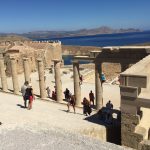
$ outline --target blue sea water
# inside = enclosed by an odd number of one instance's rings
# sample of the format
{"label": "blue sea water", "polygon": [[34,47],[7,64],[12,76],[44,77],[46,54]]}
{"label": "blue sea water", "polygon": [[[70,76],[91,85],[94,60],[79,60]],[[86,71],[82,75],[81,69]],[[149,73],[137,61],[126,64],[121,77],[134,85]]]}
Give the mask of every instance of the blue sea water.
{"label": "blue sea water", "polygon": [[[61,41],[63,45],[71,45],[88,46],[97,46],[101,47],[106,46],[119,46],[130,45],[137,44],[141,43],[150,42],[150,31],[146,31],[142,32],[138,32],[128,33],[108,34],[104,34],[89,36],[83,36],[73,37],[55,38],[49,38],[44,40],[59,40]],[[72,60],[73,56],[63,56],[65,66],[66,65],[70,65]],[[80,63],[84,63],[86,62],[82,62]]]}
{"label": "blue sea water", "polygon": [[150,42],[150,31],[145,31],[143,32],[126,33],[110,34],[103,34],[91,36],[87,36],[73,37],[55,38],[52,39],[52,38],[49,40],[59,40],[61,41],[63,45],[71,45],[88,46],[120,46],[136,44],[148,42]]}

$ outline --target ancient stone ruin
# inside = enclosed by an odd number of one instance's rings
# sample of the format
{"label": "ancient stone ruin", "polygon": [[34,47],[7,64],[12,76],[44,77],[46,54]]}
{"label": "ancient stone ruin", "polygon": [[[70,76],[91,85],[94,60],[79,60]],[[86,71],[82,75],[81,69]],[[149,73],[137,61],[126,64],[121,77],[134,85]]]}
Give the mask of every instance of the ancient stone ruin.
{"label": "ancient stone ruin", "polygon": [[[149,80],[150,76],[149,68],[150,60],[150,47],[144,47],[140,46],[136,47],[131,46],[129,47],[105,47],[100,51],[91,51],[90,56],[78,56],[74,57],[73,64],[74,92],[76,99],[76,106],[81,106],[81,88],[79,82],[79,61],[82,60],[86,61],[90,61],[95,64],[95,85],[96,105],[96,109],[99,110],[103,107],[103,92],[102,85],[100,77],[102,70],[102,63],[107,62],[120,63],[122,72],[120,75],[120,79],[121,109],[121,144],[130,147],[141,150],[150,149],[150,141],[148,131],[149,133],[149,127],[141,127],[140,123],[145,113],[140,110],[141,107],[150,108],[150,93],[149,95],[150,84]],[[31,71],[38,69],[39,79],[40,96],[42,99],[46,98],[44,76],[44,69],[54,64],[55,77],[56,95],[57,95],[56,99],[57,103],[62,101],[62,85],[60,71],[62,61],[61,44],[60,42],[28,42],[20,43],[6,44],[0,54],[0,68],[2,88],[3,91],[7,91],[7,78],[6,73],[10,73],[12,76],[14,94],[18,94],[20,88],[18,85],[18,73],[23,72],[25,77],[25,81],[30,80],[30,75]],[[133,66],[129,67],[130,63]]]}
{"label": "ancient stone ruin", "polygon": [[40,58],[43,60],[44,66],[45,67],[50,68],[53,64],[52,59],[61,59],[62,61],[62,55],[61,42],[59,41],[41,41],[43,42],[35,41],[27,41],[23,42],[17,41],[15,42],[7,41],[5,42],[1,42],[0,45],[0,52],[4,54],[4,63],[6,67],[6,73],[7,75],[11,75],[11,67],[10,56],[14,56],[17,63],[17,73],[21,73],[24,72],[23,62],[23,58],[28,58],[28,62],[30,66],[30,71],[33,72],[37,70],[37,63],[36,59]]}
{"label": "ancient stone ruin", "polygon": [[[133,46],[125,47],[105,47],[100,51],[91,51],[90,56],[78,56],[74,57],[75,62],[75,66],[78,66],[79,60],[92,61],[95,65],[95,82],[96,104],[96,108],[100,110],[103,106],[102,84],[100,79],[100,75],[102,71],[102,63],[107,62],[120,63],[122,72],[120,75],[120,85],[121,105],[121,144],[130,147],[141,150],[150,150],[150,132],[149,127],[140,124],[141,120],[144,115],[144,111],[139,110],[143,107],[146,108],[150,108],[150,92],[149,94],[150,86],[149,80],[150,76],[149,69],[150,59],[150,46],[136,46],[138,47]],[[75,81],[74,80],[75,94],[77,99],[80,99],[80,89],[78,86],[78,82],[75,76]],[[74,75],[78,77],[78,72],[76,68],[80,68],[76,67]],[[129,67],[131,63],[133,65]]]}

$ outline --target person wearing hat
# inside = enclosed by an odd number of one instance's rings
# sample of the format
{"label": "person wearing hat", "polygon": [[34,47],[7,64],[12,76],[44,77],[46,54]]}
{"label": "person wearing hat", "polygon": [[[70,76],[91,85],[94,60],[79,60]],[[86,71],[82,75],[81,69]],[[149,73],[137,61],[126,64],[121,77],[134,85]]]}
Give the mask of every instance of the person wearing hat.
{"label": "person wearing hat", "polygon": [[28,94],[29,101],[28,108],[29,110],[33,108],[32,107],[33,99],[36,99],[34,98],[33,89],[31,83],[29,83],[28,88],[26,90],[27,96]]}

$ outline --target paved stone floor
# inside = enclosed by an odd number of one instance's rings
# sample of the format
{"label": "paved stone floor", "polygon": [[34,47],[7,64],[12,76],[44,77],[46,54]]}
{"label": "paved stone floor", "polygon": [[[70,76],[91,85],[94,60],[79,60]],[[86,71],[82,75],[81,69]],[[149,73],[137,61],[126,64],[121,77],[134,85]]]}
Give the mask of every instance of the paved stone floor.
{"label": "paved stone floor", "polygon": [[82,109],[76,109],[77,114],[71,113],[66,113],[66,105],[58,104],[56,103],[39,100],[36,99],[33,104],[33,109],[29,110],[22,108],[23,102],[22,97],[11,94],[1,93],[0,91],[0,121],[3,123],[0,127],[0,149],[3,150],[47,150],[51,149],[58,150],[76,150],[74,149],[83,150],[85,149],[90,150],[98,150],[96,149],[105,150],[105,149],[116,150],[127,149],[122,147],[112,144],[104,142],[99,139],[104,139],[106,135],[105,134],[106,132],[105,127],[95,123],[86,120],[84,115],[82,115]]}

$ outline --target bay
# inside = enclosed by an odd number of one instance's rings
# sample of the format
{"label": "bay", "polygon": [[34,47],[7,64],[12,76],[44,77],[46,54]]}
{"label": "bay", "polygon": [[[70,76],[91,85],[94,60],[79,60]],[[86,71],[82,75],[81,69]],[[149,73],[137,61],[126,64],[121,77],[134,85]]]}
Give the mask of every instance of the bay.
{"label": "bay", "polygon": [[139,32],[127,33],[109,34],[104,34],[89,36],[84,36],[70,37],[58,38],[54,38],[44,39],[47,40],[59,40],[61,41],[63,45],[71,45],[88,46],[100,46],[98,47],[107,46],[119,46],[130,45],[142,43],[150,42],[150,31],[145,31],[143,32]]}

